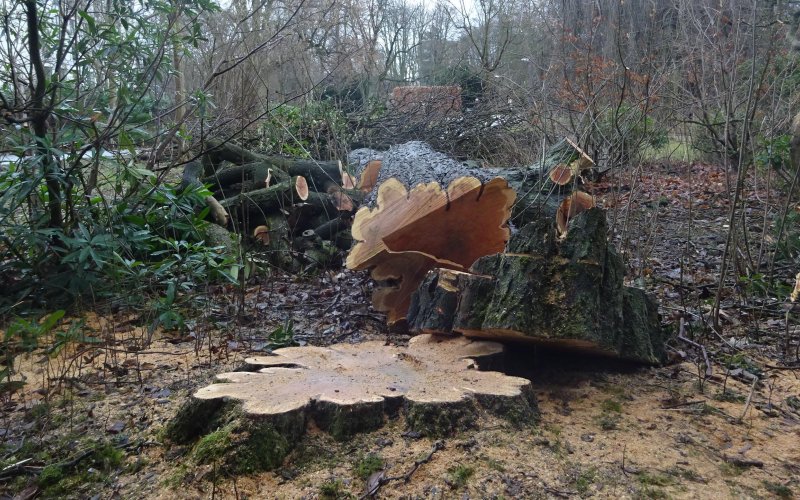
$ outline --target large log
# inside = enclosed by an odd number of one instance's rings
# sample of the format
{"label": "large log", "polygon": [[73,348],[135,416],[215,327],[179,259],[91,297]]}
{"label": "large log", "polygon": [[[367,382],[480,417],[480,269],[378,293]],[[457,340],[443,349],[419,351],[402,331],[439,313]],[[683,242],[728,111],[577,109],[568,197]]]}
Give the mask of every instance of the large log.
{"label": "large log", "polygon": [[607,226],[604,211],[595,208],[574,217],[565,236],[559,238],[552,219],[544,219],[526,226],[510,239],[508,252],[479,258],[466,273],[439,268],[429,273],[412,297],[408,315],[409,328],[413,331],[431,333],[457,333],[471,337],[530,342],[614,356],[646,363],[661,363],[665,354],[662,333],[656,305],[643,291],[623,286],[624,269],[622,260],[607,240]]}
{"label": "large log", "polygon": [[505,419],[513,426],[522,427],[537,423],[538,410],[529,380],[476,369],[496,360],[503,348],[497,343],[456,338],[440,338],[424,335],[413,338],[407,348],[389,345],[382,341],[335,345],[328,347],[292,347],[275,350],[275,355],[246,359],[248,371],[218,374],[218,382],[198,390],[167,426],[165,434],[171,441],[182,444],[195,443],[195,458],[203,444],[213,440],[220,447],[214,455],[226,472],[250,472],[278,467],[311,425],[328,432],[337,440],[344,440],[356,433],[374,430],[382,425],[387,418],[404,417],[407,427],[428,436],[448,436],[475,426],[481,412],[488,412]]}
{"label": "large log", "polygon": [[[208,173],[207,177],[220,176],[226,176],[223,161],[243,166],[256,166],[265,175],[267,169],[273,169],[273,175],[279,176],[282,172],[285,176],[303,176],[308,180],[310,189],[319,192],[327,192],[334,186],[342,186],[342,171],[338,161],[323,161],[289,158],[257,154],[232,143],[213,140],[208,142],[205,154],[218,169],[222,168],[222,171]],[[237,177],[237,171],[233,170],[231,175],[233,183],[242,178],[240,173]],[[224,185],[224,181],[219,182]]]}
{"label": "large log", "polygon": [[[375,160],[380,160],[380,168],[377,178],[377,186],[394,177],[409,189],[419,184],[435,182],[444,187],[458,177],[474,177],[484,182],[497,177],[505,179],[518,195],[512,210],[511,221],[517,227],[540,217],[554,215],[562,199],[581,186],[581,174],[594,166],[593,161],[573,142],[565,138],[551,147],[543,156],[542,160],[530,166],[501,168],[481,168],[469,162],[461,162],[434,150],[423,142],[415,141],[391,147],[386,153],[379,154],[371,150],[358,150],[351,155],[350,162],[355,172],[361,173]],[[365,197],[365,205],[373,206],[377,199],[377,189]],[[558,184],[551,179],[556,171],[561,172]],[[569,182],[564,182],[564,169],[569,172]]]}
{"label": "large log", "polygon": [[356,214],[352,229],[353,238],[358,241],[347,257],[347,266],[351,269],[371,269],[373,279],[383,283],[373,294],[373,306],[378,310],[388,312],[388,323],[395,324],[405,318],[411,294],[429,269],[437,266],[463,270],[481,256],[502,251],[510,234],[506,224],[515,195],[505,181],[498,178],[484,183],[473,177],[455,178],[444,190],[435,182],[419,185],[408,192],[398,180],[391,179],[382,184],[378,191],[375,208],[362,207]]}
{"label": "large log", "polygon": [[[380,187],[365,197],[366,206],[359,210],[353,222],[353,237],[358,243],[348,256],[347,265],[350,269],[372,269],[372,279],[389,282],[381,284],[373,295],[373,306],[378,310],[387,311],[389,324],[396,324],[405,318],[411,294],[427,271],[435,267],[464,270],[479,257],[503,251],[509,236],[508,221],[514,199],[509,183],[528,200],[527,205],[517,205],[517,222],[555,215],[563,198],[571,192],[572,186],[562,180],[567,176],[564,172],[558,173],[557,183],[542,175],[550,169],[565,168],[577,179],[580,172],[591,165],[591,161],[574,144],[564,141],[552,149],[537,168],[523,169],[485,169],[465,164],[431,149],[427,144],[416,141],[393,147],[382,155],[379,175]],[[364,172],[375,159],[375,154],[367,149],[352,159]],[[568,207],[563,220],[575,215]],[[543,189],[555,192],[552,196],[542,195]]]}

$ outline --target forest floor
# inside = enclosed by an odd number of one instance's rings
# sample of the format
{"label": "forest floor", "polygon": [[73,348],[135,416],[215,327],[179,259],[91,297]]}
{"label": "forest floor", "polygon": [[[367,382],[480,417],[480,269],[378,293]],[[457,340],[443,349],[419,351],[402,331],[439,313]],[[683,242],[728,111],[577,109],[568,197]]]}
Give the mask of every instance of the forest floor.
{"label": "forest floor", "polygon": [[[800,488],[800,371],[795,352],[799,339],[796,314],[787,314],[786,295],[771,297],[757,292],[763,279],[753,276],[721,297],[723,323],[716,333],[707,324],[717,287],[729,216],[725,173],[719,167],[697,164],[690,166],[653,166],[621,185],[608,183],[589,186],[608,211],[618,246],[624,249],[631,283],[645,288],[658,298],[665,323],[672,329],[670,365],[643,367],[534,349],[514,349],[506,363],[508,373],[532,379],[541,413],[539,426],[516,431],[504,422],[485,415],[474,430],[437,441],[406,432],[402,421],[392,421],[380,430],[340,442],[311,429],[277,471],[232,477],[217,473],[214,464],[197,464],[188,448],[163,444],[162,429],[191,392],[212,381],[214,374],[238,367],[249,354],[262,353],[280,339],[316,345],[379,339],[403,343],[408,337],[387,332],[383,318],[369,308],[370,283],[365,274],[337,270],[307,279],[278,274],[258,277],[244,290],[223,286],[209,287],[200,298],[202,312],[180,333],[147,330],[152,319],[141,313],[96,310],[83,315],[85,333],[104,342],[70,348],[53,357],[42,350],[17,358],[28,383],[0,401],[0,498],[66,497],[84,498],[363,498],[371,478],[408,476],[379,486],[377,498],[737,498],[792,497]],[[763,188],[746,193],[750,253],[743,244],[742,259],[768,255],[778,193]],[[775,265],[789,291],[795,270]],[[682,322],[684,336],[704,347],[676,338]]]}

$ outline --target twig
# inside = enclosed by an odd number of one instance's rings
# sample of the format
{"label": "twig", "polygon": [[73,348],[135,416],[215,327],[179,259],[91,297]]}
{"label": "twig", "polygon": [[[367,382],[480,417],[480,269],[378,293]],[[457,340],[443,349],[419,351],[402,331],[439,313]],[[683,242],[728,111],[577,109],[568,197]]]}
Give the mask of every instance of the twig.
{"label": "twig", "polygon": [[745,406],[742,414],[736,422],[741,423],[745,417],[751,403],[755,388],[759,380],[757,376],[752,379],[753,380],[749,394],[747,398]]}
{"label": "twig", "polygon": [[764,465],[763,461],[751,459],[747,459],[742,457],[723,455],[722,457],[725,462],[734,465],[741,467],[753,467],[762,468]]}
{"label": "twig", "polygon": [[9,465],[0,470],[0,480],[16,476],[19,471],[24,471],[26,463],[32,460],[32,458],[28,458]]}
{"label": "twig", "polygon": [[685,326],[685,320],[682,316],[680,319],[680,326],[679,333],[677,338],[699,349],[701,352],[705,361],[706,367],[706,377],[711,377],[713,372],[712,371],[711,364],[709,360],[707,352],[704,346],[685,337],[684,338]]}
{"label": "twig", "polygon": [[375,486],[361,496],[360,499],[361,500],[374,496],[380,489],[384,485],[392,481],[402,480],[406,483],[408,483],[413,475],[421,465],[428,463],[433,457],[436,452],[444,449],[444,441],[440,440],[434,443],[431,452],[425,457],[415,461],[411,469],[406,473],[404,475],[398,476],[385,477],[380,479]]}
{"label": "twig", "polygon": [[693,400],[695,401],[691,401],[674,404],[665,406],[661,406],[660,409],[665,410],[671,409],[675,409],[680,407],[692,405],[697,404],[701,404],[699,403],[705,404],[705,400]]}

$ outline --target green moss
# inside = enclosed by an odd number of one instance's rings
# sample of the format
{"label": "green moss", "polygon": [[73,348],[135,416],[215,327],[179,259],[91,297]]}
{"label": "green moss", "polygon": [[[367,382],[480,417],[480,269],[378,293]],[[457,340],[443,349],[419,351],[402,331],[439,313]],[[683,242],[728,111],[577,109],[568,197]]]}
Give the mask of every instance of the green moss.
{"label": "green moss", "polygon": [[661,489],[652,487],[643,487],[638,493],[637,498],[650,500],[653,499],[665,499],[669,498],[669,495]]}
{"label": "green moss", "polygon": [[233,430],[233,426],[229,425],[203,436],[195,445],[192,454],[193,460],[200,464],[211,463],[223,458],[232,448],[232,443],[231,434]]}
{"label": "green moss", "polygon": [[368,454],[363,456],[355,463],[354,470],[355,475],[361,479],[365,480],[374,473],[383,469],[384,465],[384,461],[382,457],[376,454]]}
{"label": "green moss", "polygon": [[[164,430],[165,437],[176,442],[195,442],[191,456],[196,463],[220,462],[224,470],[231,473],[248,473],[278,468],[305,431],[305,414],[301,411],[265,417],[243,414],[239,403],[225,403],[220,400],[203,401],[192,399],[179,410],[178,414]],[[196,422],[204,419],[208,421]]]}
{"label": "green moss", "polygon": [[597,475],[597,471],[593,466],[587,469],[580,472],[577,476],[574,481],[574,486],[577,492],[581,495],[585,495],[589,492],[590,486],[595,482]]}
{"label": "green moss", "polygon": [[112,470],[120,466],[124,458],[124,452],[107,441],[97,444],[91,458],[91,462],[94,467],[107,472]]}
{"label": "green moss", "polygon": [[364,403],[345,406],[320,402],[316,407],[315,420],[318,426],[329,433],[335,439],[341,441],[346,439],[357,433],[375,430],[381,427],[384,422],[383,403]]}
{"label": "green moss", "polygon": [[597,419],[598,424],[602,430],[608,431],[617,429],[620,421],[621,420],[618,414],[609,414],[605,413],[600,415]]}
{"label": "green moss", "polygon": [[473,476],[475,471],[473,467],[461,464],[459,464],[448,469],[448,477],[450,484],[457,488],[461,488],[465,486],[470,478]]}
{"label": "green moss", "polygon": [[350,498],[353,496],[350,493],[346,491],[345,487],[342,481],[338,479],[334,480],[330,480],[324,483],[320,487],[320,500],[334,500]]}
{"label": "green moss", "polygon": [[742,403],[746,400],[745,396],[734,391],[730,389],[726,389],[715,394],[714,399],[718,401],[734,403]]}
{"label": "green moss", "polygon": [[506,468],[504,464],[500,461],[491,458],[485,457],[483,459],[486,463],[489,468],[496,471],[501,472],[505,472]]}
{"label": "green moss", "polygon": [[213,429],[222,426],[221,422],[226,412],[225,404],[222,399],[208,400],[201,400],[192,397],[180,408],[176,414],[164,428],[162,432],[164,437],[173,442],[181,444],[187,444]]}
{"label": "green moss", "polygon": [[247,437],[243,440],[241,445],[236,447],[233,461],[236,472],[248,473],[265,470],[271,470],[280,466],[293,447],[293,443],[288,440],[292,435],[287,436],[271,425],[253,425],[247,432]]}
{"label": "green moss", "polygon": [[643,472],[637,476],[639,483],[647,486],[668,486],[674,484],[675,482],[674,478],[668,475],[655,472]]}
{"label": "green moss", "polygon": [[693,470],[680,467],[674,467],[667,470],[667,473],[676,477],[687,480],[695,482],[705,482],[700,474]]}
{"label": "green moss", "polygon": [[163,481],[163,485],[168,488],[172,489],[177,488],[183,483],[187,476],[189,472],[189,467],[187,463],[182,463]]}
{"label": "green moss", "polygon": [[43,487],[47,487],[52,486],[56,484],[63,479],[63,473],[62,468],[58,465],[46,465],[42,470],[39,476],[38,480],[38,484]]}
{"label": "green moss", "polygon": [[476,397],[480,407],[502,418],[512,424],[515,428],[519,429],[538,424],[540,416],[536,399],[532,386],[528,385],[522,389],[523,392],[522,397],[509,397],[490,395],[477,395]]}
{"label": "green moss", "polygon": [[476,419],[477,411],[474,406],[474,400],[467,399],[462,401],[451,403],[440,403],[434,404],[409,402],[405,409],[405,415],[407,427],[429,437],[445,437],[464,430],[474,427]]}
{"label": "green moss", "polygon": [[784,499],[790,499],[794,497],[792,490],[788,486],[783,484],[765,480],[763,483],[765,487],[769,492],[778,497]]}
{"label": "green moss", "polygon": [[125,454],[110,443],[104,441],[91,444],[91,453],[74,467],[68,468],[58,464],[54,464],[44,467],[38,479],[38,483],[43,489],[44,497],[81,497],[80,492],[89,484],[107,481],[109,473],[121,465]]}
{"label": "green moss", "polygon": [[719,466],[721,471],[724,476],[735,477],[741,475],[745,470],[745,468],[728,462],[722,462]]}
{"label": "green moss", "polygon": [[601,408],[603,412],[607,412],[622,413],[622,407],[621,403],[615,400],[611,399],[604,399],[601,404]]}

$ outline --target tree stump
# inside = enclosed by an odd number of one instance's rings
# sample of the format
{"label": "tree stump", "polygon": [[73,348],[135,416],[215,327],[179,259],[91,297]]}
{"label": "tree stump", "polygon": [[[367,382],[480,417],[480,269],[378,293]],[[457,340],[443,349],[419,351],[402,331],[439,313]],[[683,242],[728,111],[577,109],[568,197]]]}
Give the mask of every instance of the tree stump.
{"label": "tree stump", "polygon": [[538,412],[530,381],[478,368],[502,355],[502,345],[493,342],[475,341],[461,337],[441,337],[423,335],[412,338],[408,347],[391,346],[379,341],[318,347],[293,347],[275,350],[275,355],[247,359],[248,370],[217,375],[219,382],[198,390],[167,426],[166,435],[176,443],[195,443],[195,452],[213,442],[221,447],[212,454],[234,473],[275,468],[280,465],[311,422],[340,441],[354,434],[379,428],[387,417],[404,416],[408,427],[429,436],[443,436],[473,426],[482,410],[506,419],[515,426],[531,425],[537,421]]}
{"label": "tree stump", "polygon": [[544,219],[526,226],[511,238],[507,252],[479,258],[466,273],[439,268],[428,274],[412,297],[407,320],[412,331],[431,333],[458,333],[470,337],[529,342],[617,357],[655,365],[665,359],[664,341],[656,304],[641,290],[623,286],[624,269],[622,259],[608,243],[606,218],[602,210],[594,208],[573,217],[566,235],[558,237],[553,219]]}

